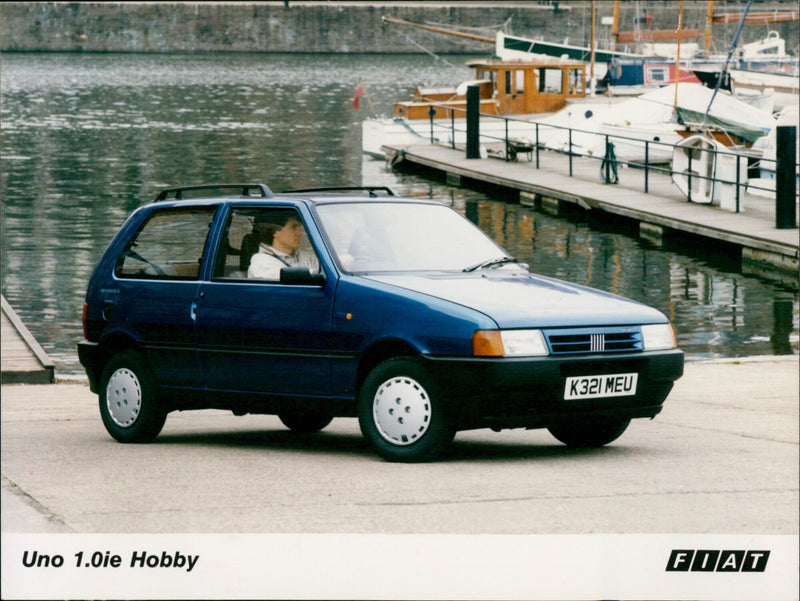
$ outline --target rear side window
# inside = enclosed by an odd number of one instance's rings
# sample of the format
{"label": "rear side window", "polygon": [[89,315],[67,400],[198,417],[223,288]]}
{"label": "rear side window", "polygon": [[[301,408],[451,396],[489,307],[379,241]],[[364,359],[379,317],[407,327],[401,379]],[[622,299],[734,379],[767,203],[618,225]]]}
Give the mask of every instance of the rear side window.
{"label": "rear side window", "polygon": [[118,277],[127,278],[171,279],[197,279],[204,251],[217,207],[205,207],[203,208],[181,209],[154,211],[128,244],[117,263],[115,273]]}

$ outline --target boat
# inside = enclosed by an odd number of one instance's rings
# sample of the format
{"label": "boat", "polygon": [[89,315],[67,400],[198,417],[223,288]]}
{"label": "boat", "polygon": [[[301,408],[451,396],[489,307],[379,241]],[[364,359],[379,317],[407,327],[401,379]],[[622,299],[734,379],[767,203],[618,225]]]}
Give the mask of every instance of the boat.
{"label": "boat", "polygon": [[622,99],[602,98],[592,102],[572,103],[555,114],[535,119],[539,126],[538,138],[540,146],[550,150],[588,156],[606,156],[606,139],[614,145],[614,156],[620,162],[644,162],[646,156],[649,163],[668,163],[672,157],[671,145],[682,140],[677,131],[680,125],[670,119],[672,115],[671,107],[651,103],[645,98],[628,98]]}
{"label": "boat", "polygon": [[785,51],[785,42],[776,31],[770,31],[765,38],[743,46],[730,61],[720,64],[709,62],[695,62],[692,68],[694,73],[707,87],[728,90],[742,100],[752,105],[778,112],[784,108],[800,104],[798,89],[800,82],[800,64],[797,57],[787,55]]}
{"label": "boat", "polygon": [[[738,157],[734,150],[715,139],[702,134],[694,134],[680,141],[674,148],[671,171],[673,184],[692,202],[703,204],[718,204],[724,210],[741,211],[742,207],[736,204],[736,191],[737,181],[742,184],[746,183],[748,162],[745,158]],[[737,164],[740,172],[737,179]]]}
{"label": "boat", "polygon": [[[774,129],[777,121],[771,112],[757,109],[724,92],[717,93],[699,84],[678,86],[678,101],[675,106],[677,121],[690,128],[701,129],[705,127],[714,127],[724,131],[731,141],[730,145],[752,146],[754,142]],[[674,95],[674,85],[671,90],[661,89],[661,94],[655,93],[648,96],[652,101],[668,105],[673,102],[669,96],[670,90]]]}
{"label": "boat", "polygon": [[684,138],[701,131],[708,137],[714,129],[721,144],[728,147],[751,148],[754,142],[774,129],[776,121],[770,112],[754,108],[724,92],[714,95],[713,91],[699,84],[672,84],[613,104],[606,98],[571,104],[553,115],[537,118],[540,145],[551,150],[566,151],[570,146],[569,132],[564,128],[573,128],[571,152],[591,156],[604,156],[606,135],[615,147],[616,160],[628,162],[668,163],[673,160],[673,145],[680,143]]}
{"label": "boat", "polygon": [[656,88],[675,83],[700,83],[701,81],[694,72],[690,69],[688,61],[683,61],[677,65],[674,59],[658,57],[616,57],[608,64],[606,77],[601,82],[610,95],[637,95]]}
{"label": "boat", "polygon": [[[774,127],[774,119],[769,112],[739,102],[723,93],[715,104],[717,92],[704,88],[692,73],[681,68],[680,61],[618,53],[591,52],[588,48],[570,47],[561,60],[539,54],[566,49],[566,45],[551,45],[549,49],[537,42],[500,33],[496,37],[496,54],[505,58],[476,64],[476,78],[471,83],[481,88],[481,113],[516,116],[515,120],[482,120],[480,128],[481,139],[506,140],[506,146],[499,156],[509,157],[508,139],[523,138],[545,148],[595,156],[606,152],[606,136],[615,136],[616,159],[631,162],[668,162],[674,158],[671,145],[701,129],[707,136],[713,128],[732,145],[750,146]],[[382,145],[404,146],[423,141],[430,143],[459,144],[466,140],[465,121],[456,119],[456,112],[462,112],[465,100],[458,88],[443,90],[435,88],[436,97],[419,88],[414,101],[396,104],[393,120],[367,120],[362,125],[362,145],[365,153],[383,158]],[[622,62],[637,65],[638,73],[649,73],[648,86],[625,80],[636,89],[636,97],[649,88],[655,93],[644,97],[642,102],[609,108],[606,101],[591,102],[586,96],[585,70],[579,68],[589,58],[609,61],[606,82],[620,81]],[[769,44],[760,49],[744,48],[740,54],[752,57],[767,48],[781,49],[777,36],[769,35]],[[555,75],[556,88],[548,91],[547,69]],[[721,64],[723,72],[738,41],[738,32],[730,51]],[[454,109],[440,108],[445,102]]]}
{"label": "boat", "polygon": [[[563,108],[567,102],[586,98],[586,64],[579,61],[541,57],[537,60],[511,60],[493,59],[468,61],[467,65],[475,71],[475,77],[455,87],[449,86],[418,87],[411,100],[395,103],[392,118],[365,119],[362,123],[362,149],[364,153],[375,157],[384,158],[385,154],[381,147],[385,145],[400,146],[432,141],[445,144],[463,144],[466,140],[466,92],[471,84],[480,89],[480,112],[491,115],[516,117],[520,120],[509,121],[510,137],[535,137],[535,126],[531,122],[532,117],[555,112]],[[498,142],[506,139],[506,121],[498,120],[481,120],[481,136]]]}
{"label": "boat", "polygon": [[[682,27],[666,30],[641,29],[633,32],[616,32],[619,10],[619,0],[614,2],[613,34],[615,44],[632,44],[637,51],[622,51],[560,43],[497,32],[493,38],[414,23],[388,17],[381,18],[386,22],[494,44],[494,55],[502,59],[536,60],[546,56],[581,61],[591,66],[589,74],[598,84],[598,91],[618,95],[632,95],[675,82],[698,82],[697,70],[721,72],[727,63],[734,69],[798,74],[798,58],[786,53],[785,42],[776,31],[769,31],[765,37],[742,46],[738,51],[734,61],[722,54],[712,55],[710,51],[711,22],[730,22],[731,15],[714,15],[713,1],[709,1],[709,21],[704,49],[699,44],[684,42],[702,35],[699,30]],[[776,11],[769,13],[749,13],[755,17],[749,20],[746,12],[737,14],[741,24],[799,21],[798,11]],[[664,43],[677,38],[680,32],[680,43]],[[590,94],[596,88],[590,82]]]}
{"label": "boat", "polygon": [[776,108],[792,103],[797,94],[797,87],[799,67],[798,58],[787,54],[785,50],[785,42],[776,31],[771,31],[764,38],[745,45],[728,61],[727,57],[722,55],[707,56],[682,49],[681,60],[676,62],[675,51],[661,50],[661,55],[644,55],[636,56],[620,54],[611,57],[604,80],[609,92],[615,94],[633,94],[671,83],[693,83],[702,82],[711,87],[716,86],[716,78],[727,71],[729,79],[725,80],[726,87],[735,94],[748,95],[758,94],[766,88],[774,88],[780,95],[775,98]]}
{"label": "boat", "polygon": [[797,74],[759,71],[739,69],[730,69],[730,87],[733,94],[739,97],[758,97],[767,94],[772,97],[774,111],[780,111],[785,108],[792,107],[796,110],[800,104],[800,78]]}

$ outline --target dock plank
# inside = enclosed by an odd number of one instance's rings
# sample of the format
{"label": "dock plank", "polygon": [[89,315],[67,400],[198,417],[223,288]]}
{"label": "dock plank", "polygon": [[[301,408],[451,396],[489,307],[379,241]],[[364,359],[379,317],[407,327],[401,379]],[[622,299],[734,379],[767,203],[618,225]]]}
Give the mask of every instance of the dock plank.
{"label": "dock plank", "polygon": [[0,318],[0,339],[2,343],[0,351],[0,378],[3,384],[25,383],[32,384],[52,383],[55,378],[55,367],[53,362],[47,355],[19,318],[16,313],[4,297],[0,297],[2,304],[2,314]]}

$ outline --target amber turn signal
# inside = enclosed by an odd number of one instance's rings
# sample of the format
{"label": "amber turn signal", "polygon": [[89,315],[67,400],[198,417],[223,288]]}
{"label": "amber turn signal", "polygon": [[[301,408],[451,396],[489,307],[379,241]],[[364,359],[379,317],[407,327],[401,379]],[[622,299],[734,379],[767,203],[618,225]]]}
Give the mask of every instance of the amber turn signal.
{"label": "amber turn signal", "polygon": [[500,330],[479,330],[474,333],[472,338],[473,356],[494,357],[500,357],[504,356],[505,352]]}

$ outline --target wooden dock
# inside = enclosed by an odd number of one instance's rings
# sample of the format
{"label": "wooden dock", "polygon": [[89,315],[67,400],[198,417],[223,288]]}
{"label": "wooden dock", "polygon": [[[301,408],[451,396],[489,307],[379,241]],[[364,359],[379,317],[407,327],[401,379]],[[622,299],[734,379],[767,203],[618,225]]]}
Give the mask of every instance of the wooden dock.
{"label": "wooden dock", "polygon": [[463,149],[427,144],[420,144],[403,148],[383,146],[388,163],[405,165],[407,169],[423,168],[444,173],[448,184],[468,187],[473,182],[489,183],[516,191],[520,202],[558,211],[563,203],[576,205],[586,210],[601,211],[639,221],[640,236],[658,242],[676,232],[698,236],[706,239],[712,244],[717,241],[731,244],[741,248],[743,270],[756,272],[779,279],[797,287],[800,252],[798,229],[777,229],[775,218],[775,200],[746,193],[740,195],[740,213],[724,210],[718,205],[690,203],[677,189],[667,174],[652,172],[648,174],[648,193],[645,193],[645,174],[643,169],[618,167],[619,184],[606,184],[600,177],[600,161],[573,156],[573,169],[570,177],[568,157],[563,154],[541,151],[538,170],[535,159],[530,162],[521,154],[516,162],[495,158],[467,159]]}
{"label": "wooden dock", "polygon": [[3,384],[42,384],[53,383],[55,379],[55,365],[39,344],[33,337],[4,297],[0,297],[2,304],[2,321],[0,334],[2,342],[2,348],[0,354],[1,369],[0,379]]}

